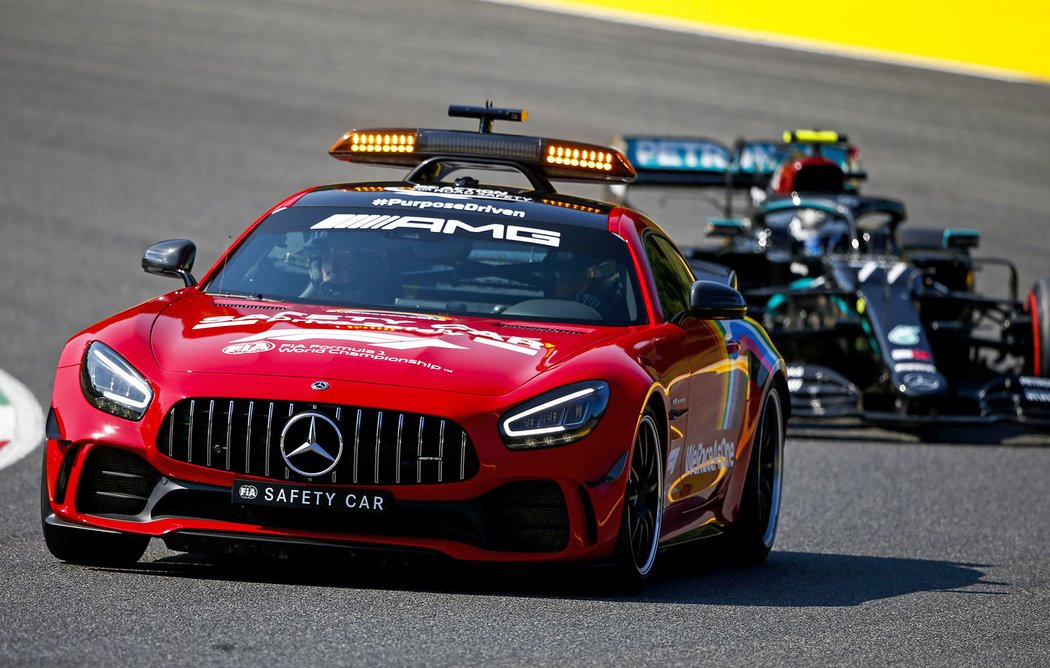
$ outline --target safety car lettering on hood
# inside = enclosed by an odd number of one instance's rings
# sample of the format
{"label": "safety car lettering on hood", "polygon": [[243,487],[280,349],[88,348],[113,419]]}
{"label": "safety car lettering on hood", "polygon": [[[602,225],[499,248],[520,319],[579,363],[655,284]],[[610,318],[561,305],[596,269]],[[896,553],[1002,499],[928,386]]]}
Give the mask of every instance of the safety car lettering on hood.
{"label": "safety car lettering on hood", "polygon": [[269,323],[286,322],[298,324],[314,324],[349,325],[373,322],[375,327],[392,327],[412,324],[416,320],[382,317],[366,312],[356,312],[341,310],[335,310],[325,313],[309,313],[294,311],[283,311],[276,314],[252,313],[241,316],[226,315],[205,317],[202,321],[193,327],[194,330],[238,326],[263,322]]}
{"label": "safety car lettering on hood", "polygon": [[[554,345],[534,338],[502,335],[496,332],[475,329],[460,323],[440,321],[434,322],[434,318],[393,318],[365,311],[357,312],[345,309],[337,309],[324,313],[307,313],[295,311],[285,311],[274,314],[257,313],[240,316],[208,316],[192,328],[196,330],[259,325],[268,326],[266,331],[233,340],[230,344],[239,345],[270,340],[279,341],[307,340],[311,338],[348,341],[377,345],[384,341],[403,340],[406,347],[410,341],[419,341],[415,348],[432,347],[465,349],[465,346],[441,340],[447,337],[465,337],[472,342],[530,356],[552,353]],[[277,323],[288,323],[316,326],[307,329],[270,330],[269,326]],[[231,347],[229,354],[248,352],[266,352],[258,348]],[[388,347],[394,347],[388,343],[383,343]],[[296,336],[307,337],[300,340]],[[322,329],[317,326],[331,327]],[[401,334],[414,336],[397,336]]]}
{"label": "safety car lettering on hood", "polygon": [[282,343],[277,349],[277,353],[284,354],[313,355],[341,356],[421,367],[430,370],[453,374],[453,370],[428,361],[412,358],[391,356],[381,348],[377,349],[343,345],[292,343]]}
{"label": "safety car lettering on hood", "polygon": [[506,224],[495,222],[474,226],[459,220],[418,216],[393,216],[369,214],[334,214],[310,227],[315,230],[330,229],[343,229],[347,230],[368,229],[379,230],[416,229],[433,233],[451,235],[461,233],[484,235],[497,239],[555,247],[559,247],[561,241],[559,232],[538,228]]}
{"label": "safety car lettering on hood", "polygon": [[402,336],[367,330],[305,329],[289,329],[263,332],[234,340],[233,344],[260,341],[298,342],[314,340],[328,340],[363,343],[373,346],[383,347],[399,350],[407,350],[427,348],[463,349],[465,347],[436,338],[427,339],[411,336]]}

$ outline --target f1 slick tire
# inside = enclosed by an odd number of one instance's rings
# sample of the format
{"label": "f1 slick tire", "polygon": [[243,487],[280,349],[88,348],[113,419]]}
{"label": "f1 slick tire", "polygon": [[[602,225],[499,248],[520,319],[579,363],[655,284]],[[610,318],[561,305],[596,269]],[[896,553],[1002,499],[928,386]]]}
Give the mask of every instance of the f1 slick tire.
{"label": "f1 slick tire", "polygon": [[1040,278],[1034,283],[1026,304],[1026,310],[1031,317],[1032,325],[1032,342],[1031,359],[1029,369],[1033,375],[1041,377],[1050,377],[1050,276],[1045,276]]}

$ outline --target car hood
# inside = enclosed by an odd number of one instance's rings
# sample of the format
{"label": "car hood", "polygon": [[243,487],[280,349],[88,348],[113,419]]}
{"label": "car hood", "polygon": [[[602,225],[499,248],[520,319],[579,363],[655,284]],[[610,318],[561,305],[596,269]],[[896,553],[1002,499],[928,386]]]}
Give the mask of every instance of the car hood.
{"label": "car hood", "polygon": [[487,318],[469,318],[294,304],[281,304],[217,297],[197,293],[174,302],[159,314],[150,334],[152,352],[160,368],[173,371],[287,376],[324,380],[337,380],[438,389],[471,394],[500,395],[515,389],[540,372],[610,338],[616,330],[572,325],[536,324]]}

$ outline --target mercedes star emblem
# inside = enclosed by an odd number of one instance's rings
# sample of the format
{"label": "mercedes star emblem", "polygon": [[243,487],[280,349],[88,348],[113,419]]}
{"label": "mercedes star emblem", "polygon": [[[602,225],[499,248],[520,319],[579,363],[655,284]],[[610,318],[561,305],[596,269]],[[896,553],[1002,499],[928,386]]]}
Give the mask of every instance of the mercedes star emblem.
{"label": "mercedes star emblem", "polygon": [[940,380],[936,377],[924,375],[916,373],[911,373],[904,375],[903,380],[906,387],[913,390],[923,392],[928,392],[937,390],[941,385]]}
{"label": "mercedes star emblem", "polygon": [[342,435],[336,423],[322,413],[306,412],[292,417],[286,424],[281,434],[280,453],[287,466],[293,471],[303,476],[313,478],[329,473],[337,466],[343,451],[343,440]]}
{"label": "mercedes star emblem", "polygon": [[328,382],[321,380],[317,380],[311,385],[312,389],[320,391],[327,390],[330,386]]}

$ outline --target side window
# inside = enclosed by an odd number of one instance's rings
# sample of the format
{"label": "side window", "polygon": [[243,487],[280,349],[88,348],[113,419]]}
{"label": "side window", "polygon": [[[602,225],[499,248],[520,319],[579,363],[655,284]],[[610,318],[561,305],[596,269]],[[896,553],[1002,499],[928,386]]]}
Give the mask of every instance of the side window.
{"label": "side window", "polygon": [[650,233],[645,239],[645,251],[652,269],[661,308],[665,319],[669,319],[689,307],[690,288],[694,279],[691,271],[679,253],[667,239]]}

